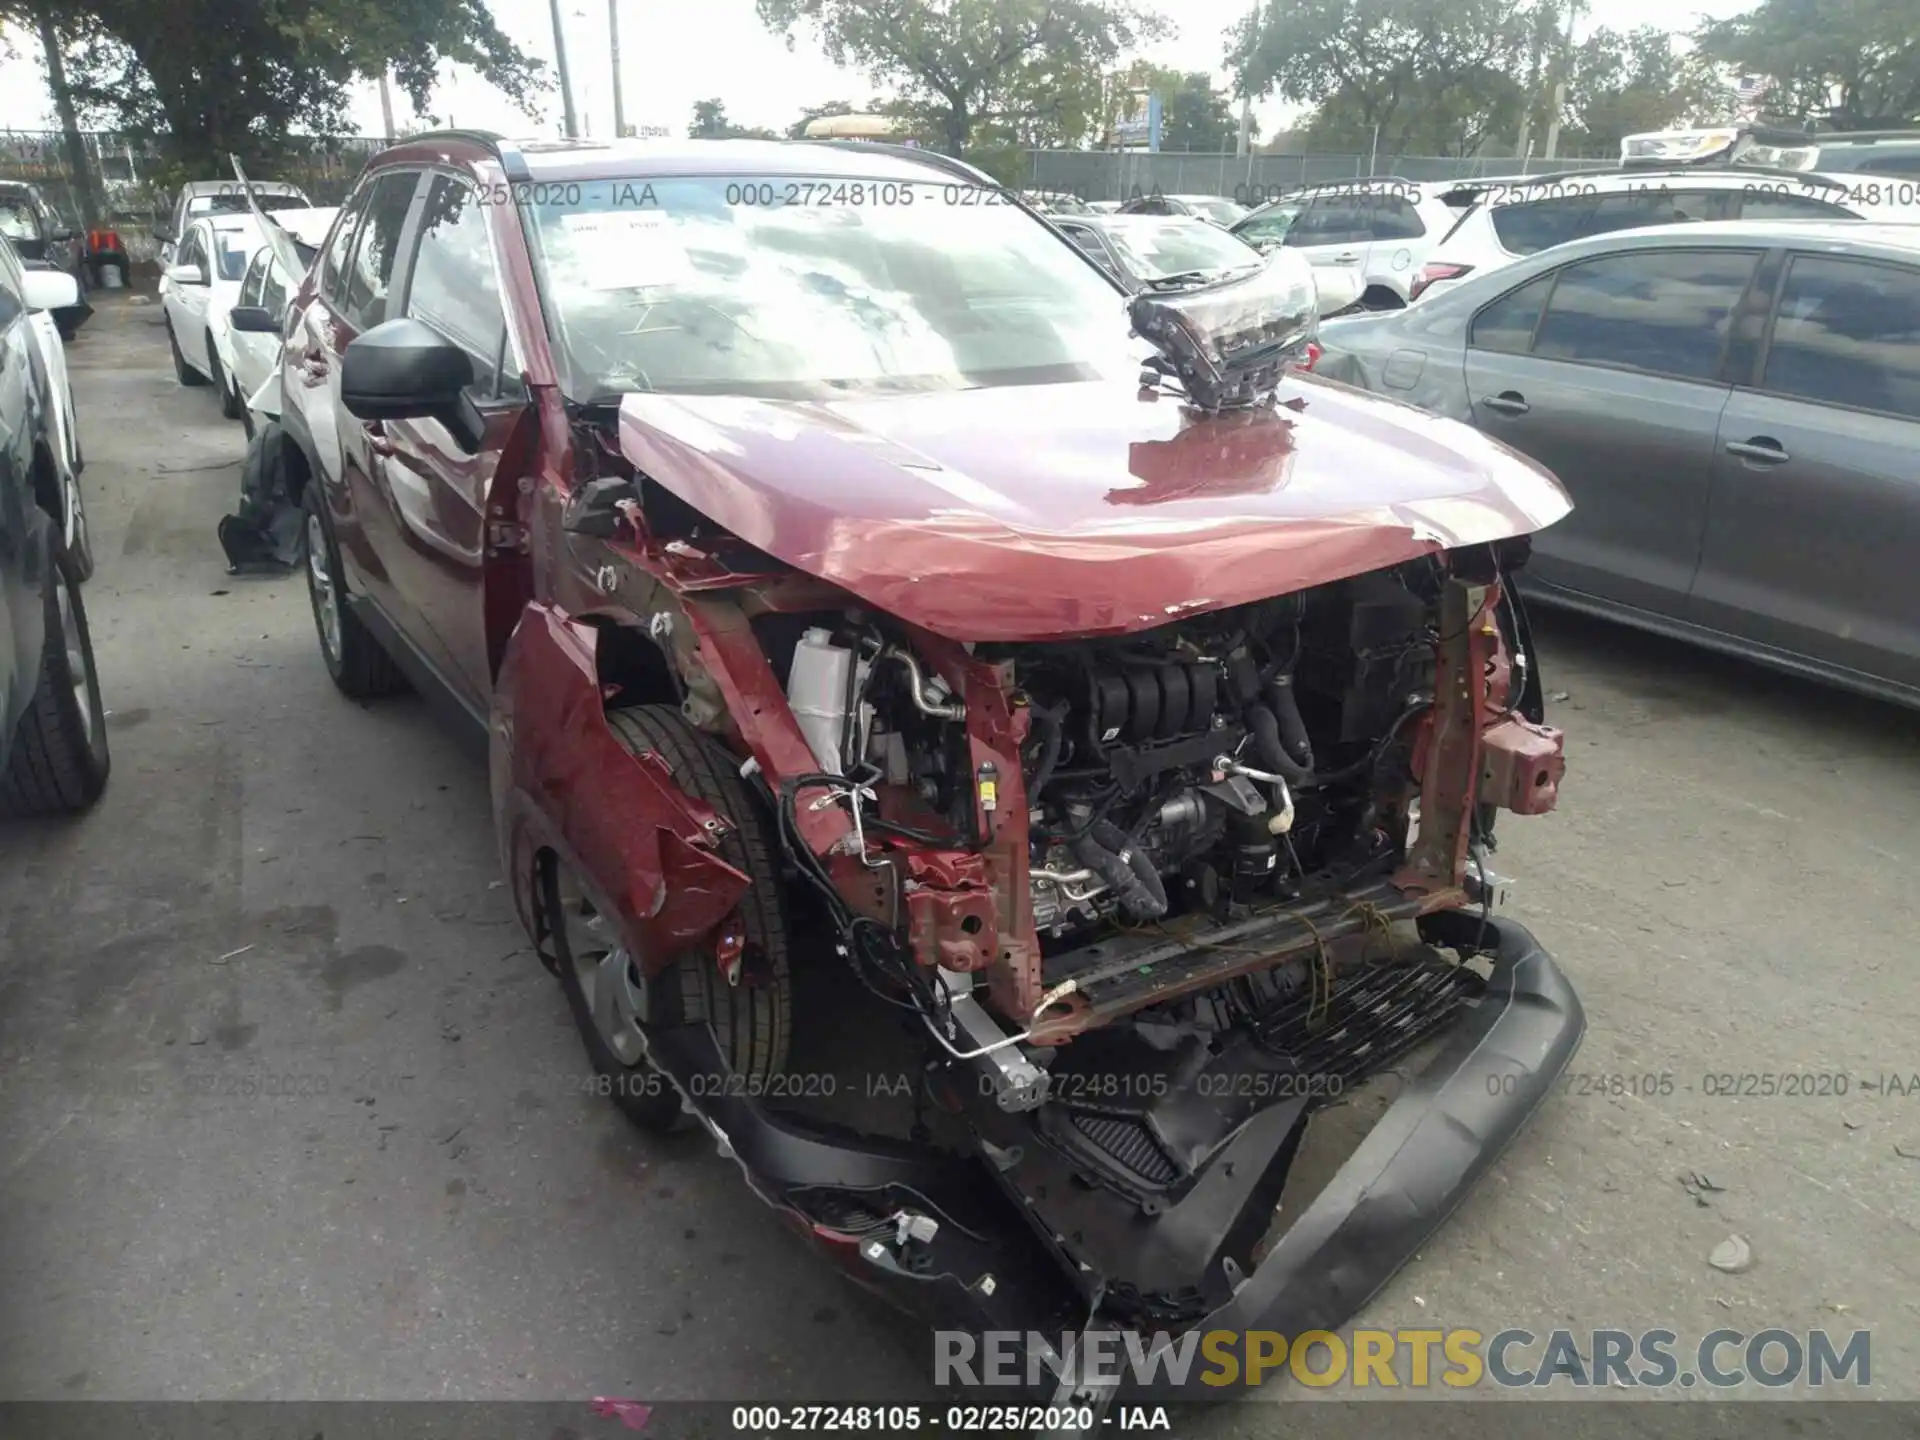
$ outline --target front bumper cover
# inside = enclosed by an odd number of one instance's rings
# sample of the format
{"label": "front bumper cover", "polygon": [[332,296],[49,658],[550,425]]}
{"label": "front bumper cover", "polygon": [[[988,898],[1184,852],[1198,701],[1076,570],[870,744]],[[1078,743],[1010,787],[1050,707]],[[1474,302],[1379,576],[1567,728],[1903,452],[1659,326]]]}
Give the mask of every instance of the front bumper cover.
{"label": "front bumper cover", "polygon": [[[1436,1230],[1543,1103],[1584,1037],[1585,1015],[1568,979],[1529,932],[1513,921],[1462,910],[1423,916],[1419,927],[1429,944],[1489,954],[1493,963],[1482,995],[1464,1008],[1432,1059],[1407,1085],[1317,1197],[1225,1303],[1188,1328],[1190,1332],[1265,1330],[1292,1336],[1346,1324]],[[1081,1355],[1108,1326],[1086,1316],[1080,1297],[980,1161],[805,1127],[732,1091],[715,1097],[688,1081],[721,1068],[710,1029],[689,1026],[651,1035],[651,1057],[743,1170],[753,1190],[831,1251],[862,1285],[941,1329],[1081,1334]],[[1200,1366],[1175,1379],[1153,1357],[1178,1339],[1164,1334],[1145,1348],[1147,1378],[1082,1376],[1071,1363],[1053,1395],[1056,1403],[1101,1406],[1114,1400],[1226,1399],[1233,1392],[1199,1384]],[[933,1242],[916,1249],[838,1230],[816,1202],[835,1193],[914,1199],[945,1222]]]}

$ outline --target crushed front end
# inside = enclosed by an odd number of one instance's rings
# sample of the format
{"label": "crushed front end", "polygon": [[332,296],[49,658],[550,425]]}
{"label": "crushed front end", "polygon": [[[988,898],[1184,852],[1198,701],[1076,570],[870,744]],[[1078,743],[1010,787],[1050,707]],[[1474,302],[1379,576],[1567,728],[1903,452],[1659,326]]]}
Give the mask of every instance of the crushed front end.
{"label": "crushed front end", "polygon": [[[1531,641],[1509,580],[1527,552],[1522,538],[1443,551],[1299,591],[1113,637],[963,644],[857,604],[825,609],[806,586],[688,604],[704,677],[724,698],[771,807],[797,890],[815,902],[833,951],[916,1039],[916,1123],[907,1138],[824,1127],[736,1089],[689,1083],[721,1066],[710,1032],[690,1025],[653,1036],[649,1052],[765,1198],[838,1254],[857,1278],[942,1328],[1088,1335],[1122,1330],[1150,1349],[1193,1329],[1312,1329],[1342,1324],[1424,1241],[1523,1124],[1577,1048],[1585,1020],[1567,981],[1523,928],[1493,913],[1495,818],[1551,810],[1564,767],[1562,735],[1545,725]],[[1295,1158],[1314,1118],[1387,1073],[1421,1066],[1316,1199],[1289,1192]],[[1069,1374],[1061,1398],[1108,1395]]]}

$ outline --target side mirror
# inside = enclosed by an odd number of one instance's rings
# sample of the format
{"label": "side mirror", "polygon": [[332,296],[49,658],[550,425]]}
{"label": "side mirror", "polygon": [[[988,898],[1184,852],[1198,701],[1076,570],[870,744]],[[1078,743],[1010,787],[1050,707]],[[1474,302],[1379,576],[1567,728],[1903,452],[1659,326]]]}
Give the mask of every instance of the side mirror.
{"label": "side mirror", "polygon": [[165,277],[171,284],[205,286],[211,284],[206,270],[203,266],[191,263],[169,264],[165,271]]}
{"label": "side mirror", "polygon": [[23,273],[22,298],[28,309],[35,311],[54,311],[77,306],[80,302],[78,286],[74,277],[64,272],[50,269],[31,269]]}
{"label": "side mirror", "polygon": [[229,313],[229,325],[235,332],[278,335],[280,328],[270,311],[261,306],[236,306]]}
{"label": "side mirror", "polygon": [[375,326],[348,344],[341,363],[341,402],[348,412],[365,422],[432,417],[464,432],[467,427],[460,413],[464,390],[474,381],[470,355],[415,318],[402,317]]}
{"label": "side mirror", "polygon": [[620,508],[622,502],[638,502],[640,498],[637,488],[631,480],[617,476],[603,476],[590,482],[570,499],[563,514],[562,527],[567,532],[602,539],[612,539],[625,519]]}

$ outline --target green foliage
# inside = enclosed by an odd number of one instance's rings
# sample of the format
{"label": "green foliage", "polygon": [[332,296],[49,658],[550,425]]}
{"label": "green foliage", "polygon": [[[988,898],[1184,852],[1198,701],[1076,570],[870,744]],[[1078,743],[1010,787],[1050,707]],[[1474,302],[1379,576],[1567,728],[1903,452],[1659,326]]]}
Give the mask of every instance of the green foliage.
{"label": "green foliage", "polygon": [[1130,0],[756,0],[762,22],[794,44],[794,32],[803,25],[817,35],[830,60],[866,70],[876,83],[894,86],[907,110],[935,124],[940,145],[955,155],[965,152],[979,125],[984,145],[1076,143],[1103,123],[1104,71],[1120,53],[1166,32],[1160,16],[1135,10]]}
{"label": "green foliage", "polygon": [[423,114],[442,62],[471,66],[531,114],[544,87],[541,64],[523,54],[495,25],[484,0],[0,0],[0,14],[31,15],[44,3],[53,10],[69,43],[68,61],[75,99],[90,124],[137,135],[166,135],[182,172],[204,177],[228,174],[227,152],[270,165],[292,149],[295,136],[343,132],[350,85],[387,72]]}
{"label": "green foliage", "polygon": [[1616,155],[1625,135],[1717,118],[1711,111],[1725,96],[1724,86],[1692,55],[1683,55],[1675,51],[1672,36],[1653,27],[1641,27],[1625,33],[1601,28],[1573,51],[1563,126],[1563,147]]}
{"label": "green foliage", "polygon": [[775,139],[783,138],[776,132],[762,127],[746,127],[735,125],[726,118],[724,101],[716,98],[694,102],[693,117],[688,129],[688,138],[742,138]]}
{"label": "green foliage", "polygon": [[1920,121],[1920,17],[1912,0],[1763,0],[1752,12],[1702,26],[1695,37],[1703,56],[1740,74],[1770,77],[1776,86],[1766,99],[1768,110],[1784,120],[1825,120],[1840,128],[1894,128]]}

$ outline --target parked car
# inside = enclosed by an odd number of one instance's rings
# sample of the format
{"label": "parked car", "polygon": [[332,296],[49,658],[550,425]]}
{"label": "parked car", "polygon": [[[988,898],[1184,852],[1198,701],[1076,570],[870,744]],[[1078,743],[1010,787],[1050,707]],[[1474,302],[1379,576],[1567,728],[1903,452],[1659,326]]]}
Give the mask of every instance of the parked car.
{"label": "parked car", "polygon": [[1247,208],[1236,201],[1222,196],[1185,194],[1171,195],[1156,191],[1149,194],[1132,196],[1121,203],[1116,213],[1130,215],[1186,216],[1203,220],[1225,228],[1233,226],[1248,213]]}
{"label": "parked car", "polygon": [[[178,246],[193,222],[204,217],[250,214],[248,190],[235,179],[189,182],[176,195],[169,217],[155,227],[154,236],[161,244],[160,258],[163,267],[173,264]],[[312,202],[301,187],[287,182],[253,181],[254,199],[265,210],[312,208]]]}
{"label": "parked car", "polygon": [[1122,202],[1118,201],[1100,200],[1086,202],[1089,213],[1097,215],[1111,215],[1119,212]]}
{"label": "parked car", "polygon": [[36,186],[20,182],[0,181],[0,237],[7,239],[26,268],[48,268],[68,275],[75,281],[76,299],[52,313],[62,339],[71,340],[93,311],[85,298],[87,290],[84,246],[74,223],[47,202]]}
{"label": "parked car", "polygon": [[[1128,1331],[1338,1324],[1427,1238],[1554,1085],[1584,1026],[1573,990],[1524,929],[1486,911],[1481,856],[1497,809],[1551,809],[1565,742],[1542,722],[1539,665],[1505,575],[1567,502],[1547,474],[1466,428],[1282,369],[1313,335],[1315,299],[1294,265],[1263,266],[1228,286],[1128,297],[1048,222],[986,198],[998,185],[963,162],[900,146],[717,141],[513,144],[446,132],[406,141],[372,159],[294,300],[284,364],[283,460],[306,513],[307,577],[323,664],[343,693],[366,700],[412,683],[489,751],[507,886],[614,1101],[643,1126],[704,1122],[766,1200],[874,1289],[941,1325],[1029,1333],[1068,1315]],[[1309,1112],[1435,1037],[1447,1041],[1263,1267],[1256,1257]],[[872,1101],[819,1125],[835,1077],[793,1083],[796,985],[836,1016],[831,1046],[850,1078],[901,1068],[933,1088],[949,1143],[921,1144]],[[777,200],[818,182],[876,199],[827,209]],[[525,204],[482,203],[518,184]]]}
{"label": "parked car", "polygon": [[1920,177],[1920,129],[1815,132],[1746,124],[1633,134],[1623,138],[1621,155],[1623,166],[1661,166],[1676,163],[1703,164],[1756,164],[1829,174],[1855,174],[1868,186],[1867,176]]}
{"label": "parked car", "polygon": [[235,384],[216,338],[225,331],[227,314],[238,299],[250,260],[266,242],[253,215],[242,213],[204,217],[190,223],[165,274],[167,288],[161,293],[161,305],[177,378],[182,387],[214,383],[220,394],[222,415],[232,420],[243,417],[246,401]]}
{"label": "parked car", "polygon": [[1861,218],[1884,213],[1886,208],[1853,203],[1847,182],[1821,175],[1762,169],[1729,167],[1716,169],[1636,169],[1543,176],[1505,183],[1471,182],[1441,197],[1450,203],[1464,196],[1467,208],[1421,268],[1409,300],[1438,293],[1467,278],[1574,239],[1651,225],[1725,219]]}
{"label": "parked car", "polygon": [[1088,215],[1093,213],[1085,201],[1074,195],[1064,192],[1030,191],[1022,193],[1022,198],[1030,207],[1042,213],[1064,215]]}
{"label": "parked car", "polygon": [[1358,272],[1352,268],[1328,266],[1310,267],[1302,257],[1283,250],[1265,256],[1215,225],[1185,217],[1119,216],[1057,217],[1054,224],[1130,291],[1177,289],[1216,282],[1282,259],[1297,263],[1315,285],[1320,314],[1331,316],[1356,304],[1360,289]]}
{"label": "parked car", "polygon": [[[58,501],[50,510],[60,527],[61,542],[72,571],[81,582],[91,578],[95,565],[80,484],[84,464],[63,340],[56,318],[59,311],[29,306],[25,322],[46,380],[48,450]],[[24,295],[28,292],[27,273],[61,273],[27,267],[9,241],[0,236],[0,276],[14,295]],[[36,281],[32,289],[41,300],[66,290]]]}
{"label": "parked car", "polygon": [[281,341],[291,295],[316,256],[338,212],[338,207],[317,207],[273,212],[259,218],[262,225],[278,225],[290,234],[301,264],[291,277],[264,238],[248,264],[231,309],[211,323],[216,355],[230,377],[233,393],[241,398],[241,421],[250,439],[261,420],[279,418]]}
{"label": "parked car", "polygon": [[1299,250],[1313,264],[1357,268],[1362,278],[1362,304],[1369,309],[1398,308],[1408,303],[1417,274],[1441,236],[1453,227],[1458,214],[1440,198],[1445,188],[1386,176],[1308,186],[1259,208],[1231,228],[1234,234],[1259,250],[1281,247]]}
{"label": "parked car", "polygon": [[1335,321],[1322,328],[1316,372],[1468,422],[1552,469],[1576,501],[1571,516],[1537,536],[1524,582],[1530,594],[1911,705],[1920,703],[1920,611],[1907,578],[1920,547],[1920,498],[1913,457],[1920,452],[1920,228],[1855,221],[1730,221],[1659,227],[1574,241],[1469,279],[1396,315]]}
{"label": "parked car", "polygon": [[33,317],[70,308],[79,298],[72,276],[52,269],[24,270],[11,248],[0,244],[0,816],[11,818],[77,811],[91,805],[104,790],[110,766],[104,712],[86,617],[68,504],[78,496],[64,485],[58,459],[62,443],[51,419],[59,408],[34,332]]}

